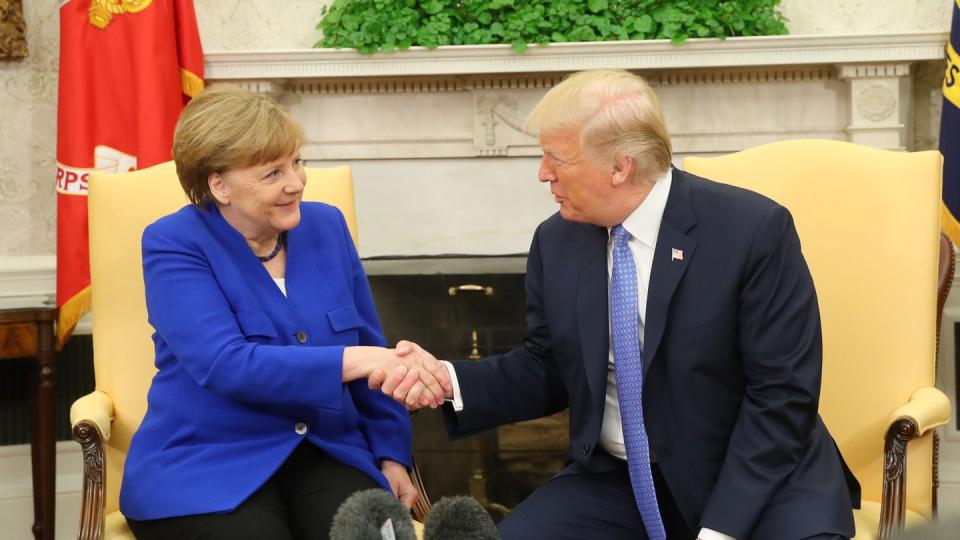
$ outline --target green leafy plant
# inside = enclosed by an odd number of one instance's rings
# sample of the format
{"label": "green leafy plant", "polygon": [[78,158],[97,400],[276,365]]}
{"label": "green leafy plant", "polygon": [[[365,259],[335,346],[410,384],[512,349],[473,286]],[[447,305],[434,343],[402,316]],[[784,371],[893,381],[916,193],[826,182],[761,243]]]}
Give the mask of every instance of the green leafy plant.
{"label": "green leafy plant", "polygon": [[362,53],[390,52],[416,45],[432,48],[442,45],[510,44],[517,53],[526,50],[528,45],[555,42],[667,39],[679,44],[690,38],[786,34],[785,17],[776,9],[781,0],[336,0],[329,6],[323,8],[323,17],[317,26],[324,34],[315,47],[353,48]]}

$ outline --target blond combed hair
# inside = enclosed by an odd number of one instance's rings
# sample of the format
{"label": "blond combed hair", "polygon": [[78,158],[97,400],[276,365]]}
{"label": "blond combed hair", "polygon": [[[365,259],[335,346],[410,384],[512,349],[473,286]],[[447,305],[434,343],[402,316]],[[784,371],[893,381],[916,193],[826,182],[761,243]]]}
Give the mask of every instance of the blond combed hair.
{"label": "blond combed hair", "polygon": [[644,78],[627,71],[615,69],[598,69],[574,73],[548,91],[527,117],[523,128],[530,133],[548,133],[571,129],[578,131],[580,145],[586,158],[599,165],[609,164],[618,156],[631,156],[637,163],[637,179],[652,179],[665,173],[671,167],[672,147],[658,99]]}
{"label": "blond combed hair", "polygon": [[208,178],[212,173],[247,167],[275,160],[296,153],[304,143],[303,130],[278,103],[266,96],[228,85],[212,85],[192,99],[184,109],[175,128],[172,152],[180,182],[191,203],[199,205],[211,199]]}

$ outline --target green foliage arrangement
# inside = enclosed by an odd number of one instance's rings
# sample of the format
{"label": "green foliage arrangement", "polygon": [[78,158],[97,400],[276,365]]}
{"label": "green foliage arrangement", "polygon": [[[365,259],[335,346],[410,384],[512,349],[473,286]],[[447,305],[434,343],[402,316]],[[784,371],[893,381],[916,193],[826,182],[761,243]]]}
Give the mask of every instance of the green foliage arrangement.
{"label": "green foliage arrangement", "polygon": [[323,9],[323,17],[317,26],[324,34],[315,47],[353,48],[362,53],[390,52],[416,45],[432,48],[442,45],[493,44],[511,44],[515,51],[522,52],[532,43],[657,39],[669,39],[678,44],[689,38],[787,34],[785,19],[777,9],[781,0],[335,0],[330,6]]}

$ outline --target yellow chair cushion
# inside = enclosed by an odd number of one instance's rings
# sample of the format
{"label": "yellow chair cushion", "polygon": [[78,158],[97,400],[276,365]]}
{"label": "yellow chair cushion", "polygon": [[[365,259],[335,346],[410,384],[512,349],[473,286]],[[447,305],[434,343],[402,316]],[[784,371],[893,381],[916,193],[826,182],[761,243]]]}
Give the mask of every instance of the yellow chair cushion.
{"label": "yellow chair cushion", "polygon": [[[870,501],[862,501],[861,510],[854,510],[854,516],[856,531],[856,536],[851,540],[876,540],[879,529],[881,506],[880,502]],[[920,514],[906,508],[905,513],[905,528],[910,528],[926,524],[927,520]]]}
{"label": "yellow chair cushion", "polygon": [[114,511],[106,515],[105,519],[104,540],[137,540],[128,526],[125,517],[118,511]]}

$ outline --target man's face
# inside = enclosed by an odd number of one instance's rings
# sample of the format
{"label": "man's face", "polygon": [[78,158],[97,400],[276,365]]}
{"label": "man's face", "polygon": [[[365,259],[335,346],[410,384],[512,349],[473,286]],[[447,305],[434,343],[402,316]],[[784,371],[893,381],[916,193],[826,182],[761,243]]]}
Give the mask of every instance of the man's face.
{"label": "man's face", "polygon": [[540,139],[543,155],[538,173],[540,181],[550,183],[551,192],[560,206],[560,215],[567,220],[607,226],[607,220],[604,216],[609,210],[609,202],[612,195],[611,171],[605,172],[584,156],[579,141],[579,128],[568,128],[541,134]]}

